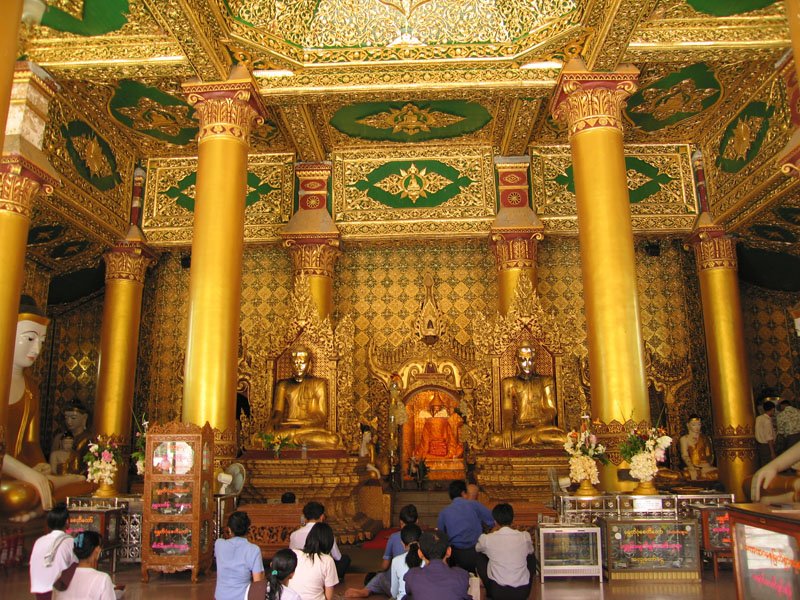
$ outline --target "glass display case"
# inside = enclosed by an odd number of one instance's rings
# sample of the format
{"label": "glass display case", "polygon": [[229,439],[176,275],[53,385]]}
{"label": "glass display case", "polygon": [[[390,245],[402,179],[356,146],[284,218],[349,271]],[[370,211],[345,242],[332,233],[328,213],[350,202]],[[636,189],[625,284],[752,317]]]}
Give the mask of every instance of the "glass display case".
{"label": "glass display case", "polygon": [[773,600],[777,598],[800,598],[800,504],[776,505],[752,504],[729,504],[728,508],[729,520],[733,541],[735,577],[738,598],[744,600]]}
{"label": "glass display case", "polygon": [[94,531],[100,534],[102,542],[102,555],[110,555],[112,572],[116,571],[118,552],[122,544],[120,534],[120,527],[122,519],[123,507],[118,507],[98,505],[87,505],[83,506],[69,506],[70,518],[65,532],[74,536],[80,532],[86,530]]}
{"label": "glass display case", "polygon": [[602,518],[598,520],[602,531],[603,549],[603,568],[604,574],[608,580],[663,579],[700,581],[702,565],[699,548],[699,523],[693,519],[644,519]]}
{"label": "glass display case", "polygon": [[732,559],[731,537],[728,510],[726,506],[717,506],[698,504],[692,504],[693,510],[700,523],[702,531],[702,552],[712,560],[715,580],[718,576],[720,558]]}
{"label": "glass display case", "polygon": [[147,435],[143,503],[142,544],[142,578],[148,582],[149,570],[164,572],[192,570],[192,582],[196,581],[198,573],[212,565],[212,525],[214,517],[213,488],[213,432],[208,424],[202,428],[191,424],[171,423],[163,426],[151,425]]}
{"label": "glass display case", "polygon": [[537,534],[537,557],[540,568],[541,581],[550,576],[585,576],[602,578],[602,557],[600,535],[600,528],[595,526],[568,525],[550,524],[539,524]]}

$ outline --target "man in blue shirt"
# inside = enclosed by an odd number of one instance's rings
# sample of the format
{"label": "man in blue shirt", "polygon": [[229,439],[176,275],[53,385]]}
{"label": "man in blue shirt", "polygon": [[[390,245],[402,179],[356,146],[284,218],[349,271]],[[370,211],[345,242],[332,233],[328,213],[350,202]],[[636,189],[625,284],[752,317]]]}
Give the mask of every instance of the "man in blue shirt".
{"label": "man in blue shirt", "polygon": [[489,510],[477,500],[468,500],[466,483],[462,480],[454,480],[449,484],[448,491],[452,503],[440,511],[437,523],[438,529],[447,535],[452,549],[449,561],[451,566],[456,565],[461,567],[467,571],[475,571],[477,566],[477,554],[475,547],[479,537],[483,532],[483,527],[491,528],[496,524]]}
{"label": "man in blue shirt", "polygon": [[469,585],[469,574],[458,567],[449,568],[446,562],[447,558],[452,552],[452,548],[448,546],[447,536],[442,531],[424,533],[419,539],[419,552],[424,561],[424,568],[416,567],[409,570],[404,577],[406,591],[405,600],[472,600],[472,596],[468,593]]}

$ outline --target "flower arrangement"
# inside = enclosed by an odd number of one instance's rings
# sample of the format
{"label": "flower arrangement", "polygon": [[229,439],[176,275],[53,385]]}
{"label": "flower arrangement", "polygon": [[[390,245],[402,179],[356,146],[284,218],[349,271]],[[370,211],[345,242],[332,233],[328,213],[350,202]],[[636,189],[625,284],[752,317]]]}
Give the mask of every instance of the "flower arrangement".
{"label": "flower arrangement", "polygon": [[83,457],[88,466],[88,470],[87,481],[109,485],[113,485],[118,466],[122,460],[119,441],[113,436],[105,436],[99,435],[96,441],[89,444],[87,453]]}
{"label": "flower arrangement", "polygon": [[645,429],[634,428],[620,446],[620,453],[623,459],[630,463],[630,476],[644,482],[651,481],[656,475],[658,470],[657,463],[662,462],[666,459],[666,449],[672,444],[672,439],[662,427],[653,427]]}
{"label": "flower arrangement", "polygon": [[271,449],[274,453],[277,459],[280,455],[281,451],[285,448],[294,448],[298,446],[290,441],[288,436],[284,436],[273,433],[261,433],[260,436],[265,449]]}
{"label": "flower arrangement", "polygon": [[144,471],[146,442],[146,437],[149,426],[149,422],[145,418],[144,413],[139,420],[134,414],[134,422],[137,428],[134,440],[134,450],[131,455],[131,459],[134,463],[136,467],[138,475],[143,475]]}
{"label": "flower arrangement", "polygon": [[588,423],[590,419],[586,415],[579,432],[574,430],[570,432],[564,445],[564,449],[570,456],[569,462],[570,466],[570,479],[574,482],[580,482],[588,479],[593,485],[599,483],[599,475],[596,463],[598,460],[605,465],[609,462],[605,452],[605,447],[597,442],[597,437],[592,433]]}

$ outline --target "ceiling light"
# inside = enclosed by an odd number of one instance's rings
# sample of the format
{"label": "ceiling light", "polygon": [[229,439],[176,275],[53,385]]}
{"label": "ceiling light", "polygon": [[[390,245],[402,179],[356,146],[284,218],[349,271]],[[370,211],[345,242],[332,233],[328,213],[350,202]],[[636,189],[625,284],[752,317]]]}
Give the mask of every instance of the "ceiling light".
{"label": "ceiling light", "polygon": [[252,72],[255,77],[271,78],[286,77],[294,76],[294,72],[290,70],[286,69],[257,69]]}
{"label": "ceiling light", "polygon": [[545,61],[535,61],[524,64],[519,69],[558,69],[563,66],[563,62],[558,60],[547,60]]}

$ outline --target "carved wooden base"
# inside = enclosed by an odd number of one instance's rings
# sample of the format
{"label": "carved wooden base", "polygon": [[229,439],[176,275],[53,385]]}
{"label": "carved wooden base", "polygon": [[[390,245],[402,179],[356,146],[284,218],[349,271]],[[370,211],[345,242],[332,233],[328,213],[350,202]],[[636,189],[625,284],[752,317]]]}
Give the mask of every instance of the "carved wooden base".
{"label": "carved wooden base", "polygon": [[368,539],[382,526],[380,522],[367,518],[359,505],[359,491],[369,479],[366,468],[367,458],[348,456],[344,451],[308,450],[308,459],[284,457],[283,452],[280,458],[267,458],[263,451],[248,452],[239,459],[247,471],[247,481],[241,496],[241,503],[264,504],[268,502],[279,502],[281,495],[288,490],[295,493],[300,509],[307,502],[313,500],[321,502],[325,507],[327,520],[331,525],[340,543],[354,543]]}
{"label": "carved wooden base", "polygon": [[562,450],[487,450],[477,456],[476,465],[477,480],[482,489],[488,494],[492,502],[523,500],[542,503],[551,502],[553,494],[550,486],[549,469],[555,469],[555,477],[566,476],[569,472],[568,455]]}

